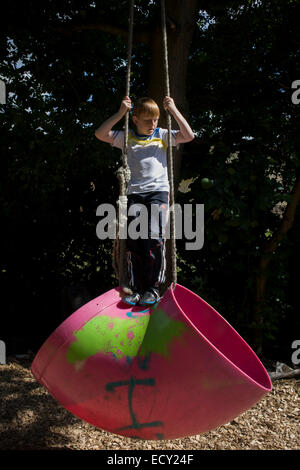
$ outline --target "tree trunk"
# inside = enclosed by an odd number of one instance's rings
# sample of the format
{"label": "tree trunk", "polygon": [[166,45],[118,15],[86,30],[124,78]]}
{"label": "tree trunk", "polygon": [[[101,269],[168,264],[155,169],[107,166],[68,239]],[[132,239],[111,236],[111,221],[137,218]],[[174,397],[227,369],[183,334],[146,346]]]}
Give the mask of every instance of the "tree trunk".
{"label": "tree trunk", "polygon": [[268,268],[274,254],[277,249],[280,242],[293,225],[295,214],[300,198],[300,173],[299,171],[293,188],[291,201],[286,207],[280,226],[269,241],[265,244],[259,263],[258,273],[256,281],[256,292],[253,313],[253,318],[252,341],[255,349],[259,354],[262,349],[263,316],[263,312],[268,273]]}

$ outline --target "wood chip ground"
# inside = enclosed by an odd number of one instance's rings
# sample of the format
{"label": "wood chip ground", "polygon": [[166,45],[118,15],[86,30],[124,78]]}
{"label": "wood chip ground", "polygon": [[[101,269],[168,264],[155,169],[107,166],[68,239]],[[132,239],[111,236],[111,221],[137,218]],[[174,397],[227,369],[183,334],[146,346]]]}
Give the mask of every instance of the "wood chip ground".
{"label": "wood chip ground", "polygon": [[141,441],[122,437],[98,429],[86,423],[75,417],[67,411],[50,396],[47,390],[37,383],[30,371],[30,361],[9,359],[5,365],[0,365],[0,450],[48,450],[52,449],[95,450],[245,450],[295,450],[300,448],[299,418],[300,404],[299,391],[300,379],[277,380],[273,384],[273,390],[254,407],[238,417],[231,422],[207,433],[181,439],[160,441]]}

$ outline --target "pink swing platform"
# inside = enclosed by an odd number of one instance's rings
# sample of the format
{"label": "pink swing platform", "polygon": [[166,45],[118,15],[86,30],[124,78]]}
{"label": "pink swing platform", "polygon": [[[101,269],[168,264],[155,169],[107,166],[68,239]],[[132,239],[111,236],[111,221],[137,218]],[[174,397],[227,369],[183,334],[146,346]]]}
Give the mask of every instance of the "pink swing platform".
{"label": "pink swing platform", "polygon": [[37,381],[47,388],[51,395],[73,414],[91,424],[104,430],[127,437],[153,440],[158,439],[173,439],[205,432],[228,422],[251,407],[272,389],[271,381],[263,365],[249,346],[221,315],[201,298],[178,283],[174,290],[170,287],[165,293],[161,301],[154,308],[130,307],[122,302],[119,288],[115,288],[94,299],[80,308],[62,323],[45,342],[34,359],[31,370]]}

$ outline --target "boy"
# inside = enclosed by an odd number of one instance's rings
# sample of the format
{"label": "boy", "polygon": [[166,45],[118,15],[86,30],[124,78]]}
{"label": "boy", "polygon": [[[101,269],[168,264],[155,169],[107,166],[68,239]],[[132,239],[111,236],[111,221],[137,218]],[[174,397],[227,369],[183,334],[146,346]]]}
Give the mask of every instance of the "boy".
{"label": "boy", "polygon": [[[157,127],[160,111],[158,105],[150,98],[140,98],[134,106],[132,113],[132,120],[137,130],[129,130],[127,160],[131,175],[127,190],[128,210],[135,204],[135,209],[142,203],[148,210],[148,238],[135,240],[128,237],[126,241],[128,273],[130,286],[133,293],[125,296],[122,300],[131,305],[153,305],[160,299],[160,287],[165,279],[165,243],[164,232],[167,219],[169,196],[169,184],[167,166],[168,131]],[[131,99],[127,96],[122,100],[120,110],[103,123],[95,132],[96,138],[123,150],[124,144],[124,131],[112,131],[113,126],[131,109]],[[179,125],[179,130],[172,131],[172,146],[191,141],[194,137],[192,129],[176,107],[174,101],[171,97],[166,96],[163,101],[164,109],[169,111]],[[165,211],[165,218],[155,212],[158,216],[151,216],[151,209],[154,204],[161,212]],[[137,213],[133,216],[128,216],[128,227],[131,220],[140,215]]]}

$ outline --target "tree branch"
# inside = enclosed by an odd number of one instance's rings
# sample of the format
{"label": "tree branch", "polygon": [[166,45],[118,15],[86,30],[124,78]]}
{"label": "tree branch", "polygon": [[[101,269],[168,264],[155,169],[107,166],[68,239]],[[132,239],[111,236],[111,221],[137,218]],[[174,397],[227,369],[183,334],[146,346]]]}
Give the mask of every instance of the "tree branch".
{"label": "tree branch", "polygon": [[269,375],[272,381],[279,379],[283,379],[294,378],[300,376],[300,369],[296,369],[291,371],[285,372],[269,372]]}
{"label": "tree branch", "polygon": [[263,323],[262,310],[265,295],[267,280],[267,269],[273,254],[276,250],[279,243],[290,229],[293,225],[295,215],[298,204],[300,200],[300,171],[298,173],[292,193],[291,201],[287,204],[280,226],[269,241],[264,245],[263,252],[259,264],[259,270],[256,281],[256,297],[254,307],[253,321],[257,324],[255,331],[256,341],[260,342],[261,333],[260,328]]}
{"label": "tree branch", "polygon": [[259,305],[263,299],[265,289],[266,277],[266,270],[271,260],[273,254],[276,250],[280,241],[281,241],[290,228],[292,227],[297,207],[300,200],[300,172],[297,176],[292,193],[291,201],[287,205],[280,225],[278,229],[274,234],[270,240],[265,244],[260,262],[260,273],[258,278],[257,301]]}
{"label": "tree branch", "polygon": [[[97,30],[105,32],[112,34],[117,35],[126,39],[128,39],[128,30],[125,29],[113,24],[101,23],[97,23],[95,24],[69,24],[64,27],[55,27],[54,30],[61,33],[66,34],[70,34],[74,32],[80,32],[90,30]],[[135,30],[133,37],[136,42],[148,43],[150,39],[150,30],[144,29],[142,30]]]}
{"label": "tree branch", "polygon": [[300,200],[300,173],[299,173],[296,180],[292,193],[292,197],[290,203],[286,207],[281,223],[278,229],[271,238],[269,242],[267,242],[264,248],[264,253],[269,254],[273,253],[284,236],[292,226],[293,224],[297,206]]}

